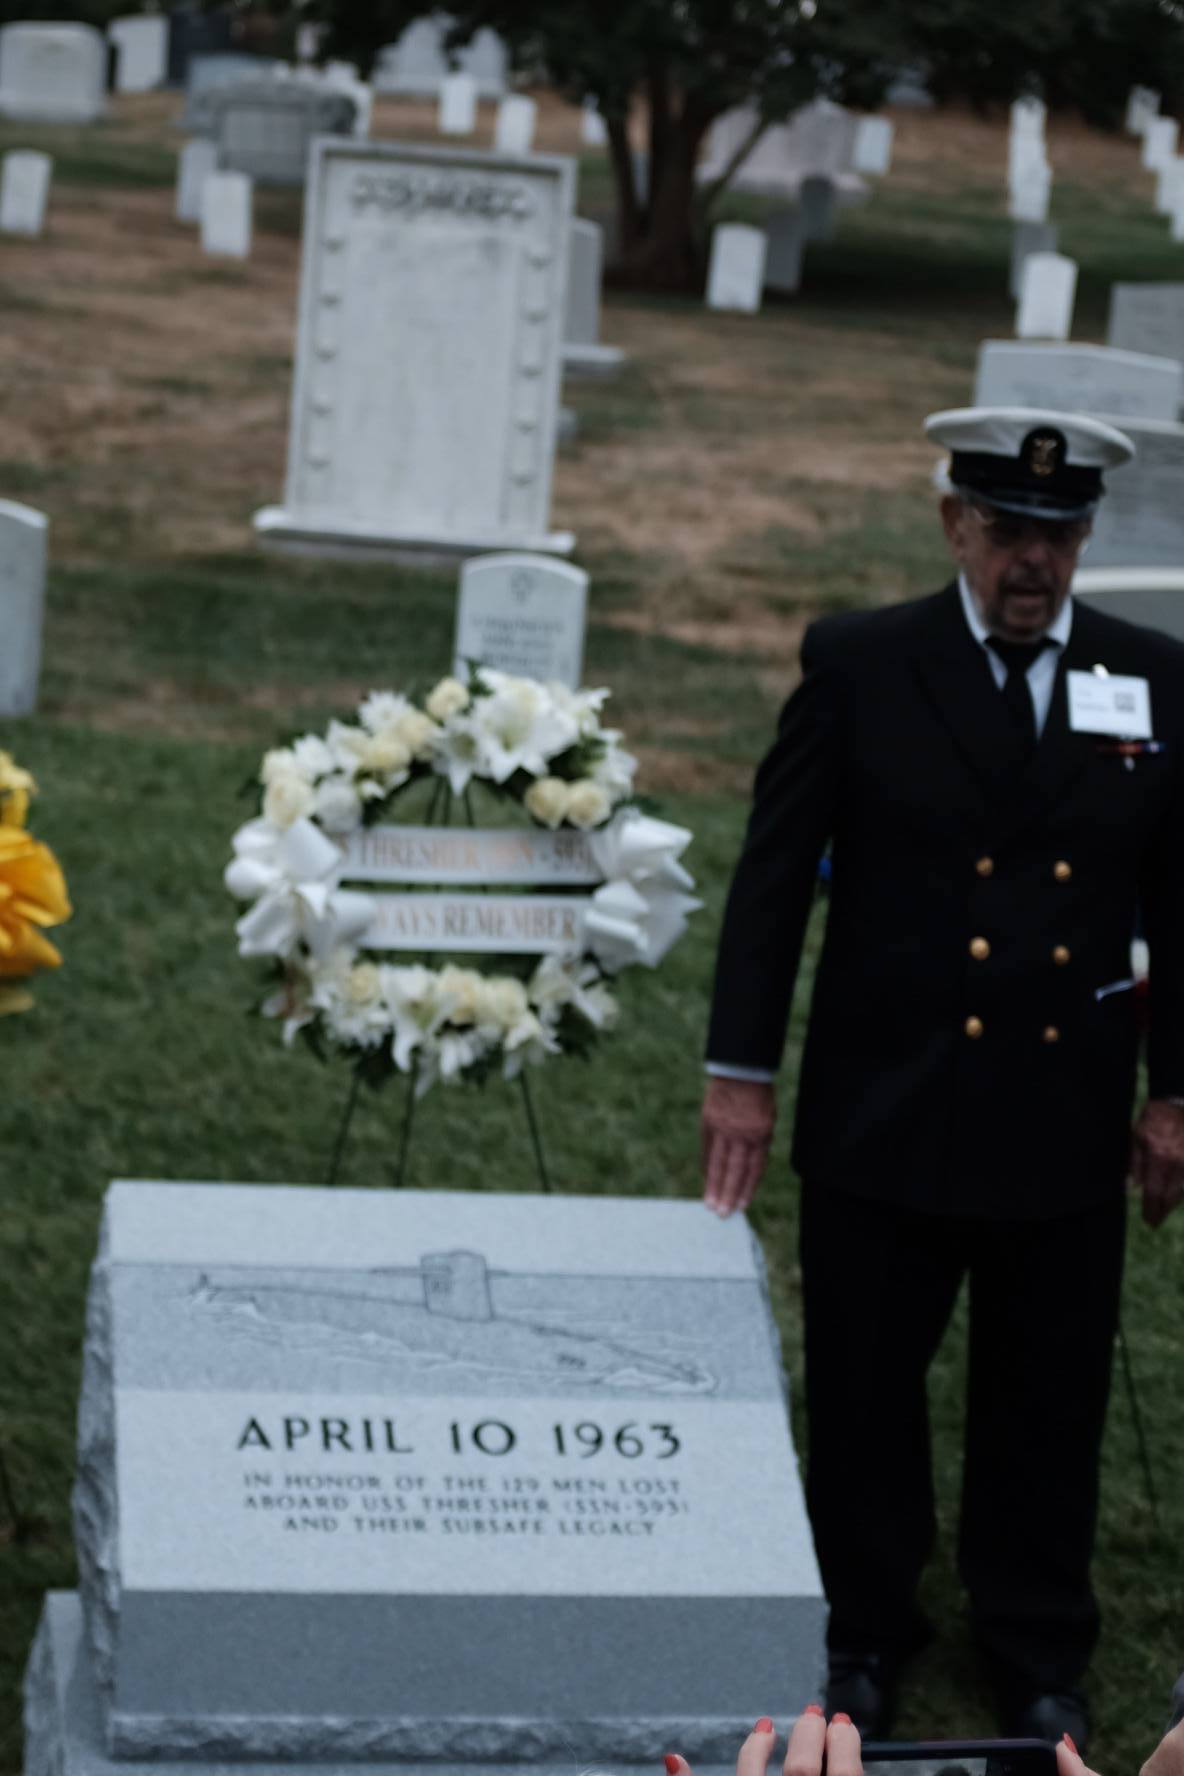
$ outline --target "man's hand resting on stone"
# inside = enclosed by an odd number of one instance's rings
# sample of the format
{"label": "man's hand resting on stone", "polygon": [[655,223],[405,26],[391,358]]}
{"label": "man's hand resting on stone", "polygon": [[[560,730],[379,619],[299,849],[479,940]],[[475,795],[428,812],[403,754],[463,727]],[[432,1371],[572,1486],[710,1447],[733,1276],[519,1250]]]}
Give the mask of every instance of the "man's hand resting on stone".
{"label": "man's hand resting on stone", "polygon": [[722,1218],[750,1206],[764,1172],[775,1127],[776,1101],[774,1084],[711,1076],[708,1081],[701,1116],[701,1151],[705,1204]]}

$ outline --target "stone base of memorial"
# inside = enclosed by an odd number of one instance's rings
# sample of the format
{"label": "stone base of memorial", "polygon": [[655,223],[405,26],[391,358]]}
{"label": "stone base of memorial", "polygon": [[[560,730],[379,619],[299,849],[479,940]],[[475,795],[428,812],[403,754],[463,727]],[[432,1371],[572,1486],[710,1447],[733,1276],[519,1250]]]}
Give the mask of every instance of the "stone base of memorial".
{"label": "stone base of memorial", "polygon": [[260,509],[254,516],[253,525],[257,540],[265,547],[283,553],[341,560],[388,562],[406,565],[454,565],[478,554],[506,550],[569,556],[575,545],[574,532],[550,532],[537,536],[511,537],[488,535],[459,538],[453,535],[381,533],[372,528],[346,529],[335,519],[320,520],[276,505]]}
{"label": "stone base of memorial", "polygon": [[[25,1776],[293,1776],[293,1759],[199,1762],[196,1753],[182,1761],[117,1761],[107,1752],[98,1694],[90,1670],[80,1601],[76,1593],[52,1592],[47,1595],[25,1681]],[[430,1776],[572,1776],[572,1762],[567,1760],[550,1764],[486,1763],[477,1771],[472,1764],[432,1762]],[[309,1767],[319,1776],[408,1776],[408,1764],[369,1760],[363,1764],[339,1760],[330,1745],[327,1755]],[[612,1776],[653,1776],[653,1760],[640,1764],[614,1763]],[[725,1764],[697,1764],[695,1776],[733,1776],[734,1759]]]}
{"label": "stone base of memorial", "polygon": [[564,343],[562,358],[564,379],[589,379],[614,377],[620,373],[626,361],[626,354],[621,348],[602,344],[578,344]]}
{"label": "stone base of memorial", "polygon": [[137,1767],[315,1761],[323,1768],[377,1760],[571,1767],[572,1758],[649,1766],[674,1744],[700,1765],[725,1763],[762,1712],[784,1724],[820,1693],[825,1609],[790,1436],[779,1353],[757,1241],[739,1216],[722,1225],[698,1204],[599,1198],[117,1182],[108,1193],[89,1304],[74,1506],[85,1638],[70,1597],[51,1598],[29,1671],[29,1776],[70,1768],[62,1748],[85,1742]]}

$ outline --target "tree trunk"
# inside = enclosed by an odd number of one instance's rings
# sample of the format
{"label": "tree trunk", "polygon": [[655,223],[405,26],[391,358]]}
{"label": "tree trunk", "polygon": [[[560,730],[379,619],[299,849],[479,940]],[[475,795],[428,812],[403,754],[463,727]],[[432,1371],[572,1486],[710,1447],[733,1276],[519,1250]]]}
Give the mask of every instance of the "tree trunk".
{"label": "tree trunk", "polygon": [[619,252],[609,272],[609,282],[619,286],[690,292],[702,286],[704,255],[696,211],[694,170],[703,137],[711,118],[684,108],[666,118],[660,172],[651,187],[645,211],[636,206],[636,192],[633,186],[637,225],[628,228],[624,214],[619,210]]}

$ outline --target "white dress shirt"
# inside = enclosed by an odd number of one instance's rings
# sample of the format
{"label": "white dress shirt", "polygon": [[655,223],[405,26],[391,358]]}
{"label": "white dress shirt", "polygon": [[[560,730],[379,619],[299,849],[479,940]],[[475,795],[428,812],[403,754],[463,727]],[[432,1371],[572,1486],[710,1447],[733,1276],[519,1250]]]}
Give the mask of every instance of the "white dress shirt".
{"label": "white dress shirt", "polygon": [[[1059,613],[1043,634],[1056,645],[1042,650],[1028,669],[1027,678],[1033,705],[1037,735],[1042,734],[1049,713],[1060,653],[1067,644],[1071,633],[1073,616],[1072,597],[1066,599]],[[1007,676],[1007,669],[1003,661],[986,643],[990,632],[982,620],[965,576],[959,574],[958,587],[965,619],[972,635],[984,653],[997,686],[1002,692]],[[713,1076],[768,1084],[776,1077],[772,1070],[741,1066],[707,1060],[706,1071]]]}

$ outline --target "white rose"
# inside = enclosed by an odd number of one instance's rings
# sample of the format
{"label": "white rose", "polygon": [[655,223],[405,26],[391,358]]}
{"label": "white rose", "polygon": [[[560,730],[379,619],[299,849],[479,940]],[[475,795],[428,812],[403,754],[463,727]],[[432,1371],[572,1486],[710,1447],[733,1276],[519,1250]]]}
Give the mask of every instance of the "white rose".
{"label": "white rose", "polygon": [[425,706],[429,716],[440,724],[467,707],[470,701],[470,694],[466,686],[454,677],[445,677],[436,686],[426,700]]}
{"label": "white rose", "polygon": [[372,692],[359,707],[358,713],[362,723],[371,733],[376,734],[394,726],[410,706],[406,697],[399,693],[387,692]]}
{"label": "white rose", "polygon": [[523,983],[511,976],[500,976],[482,982],[482,1021],[496,1025],[504,1031],[514,1030],[527,1015],[529,1009],[526,989]]}
{"label": "white rose", "polygon": [[381,976],[377,966],[370,963],[362,963],[352,967],[345,985],[345,996],[352,1006],[359,1008],[375,1005],[381,996]]}
{"label": "white rose", "polygon": [[567,795],[566,816],[575,826],[586,830],[601,824],[611,812],[611,804],[609,796],[601,786],[590,778],[584,778],[569,786]]}
{"label": "white rose", "polygon": [[533,782],[525,793],[524,804],[530,815],[548,828],[555,829],[560,825],[568,810],[569,794],[569,785],[561,779],[553,777],[544,777]]}
{"label": "white rose", "polygon": [[448,1022],[458,1025],[472,1025],[480,1020],[485,983],[483,977],[474,970],[447,966],[439,974],[439,992],[448,1007],[447,1016]]}
{"label": "white rose", "polygon": [[274,775],[267,785],[263,803],[264,816],[275,826],[286,828],[313,811],[316,799],[313,789],[304,778],[291,772]]}
{"label": "white rose", "polygon": [[439,732],[437,724],[421,711],[409,707],[393,725],[391,730],[407,747],[414,758],[423,759],[429,756],[433,742]]}
{"label": "white rose", "polygon": [[303,775],[298,767],[294,751],[289,748],[276,748],[268,751],[264,756],[260,772],[260,780],[264,786],[268,786],[279,778],[293,775],[298,776]]}
{"label": "white rose", "polygon": [[411,751],[407,744],[391,730],[375,736],[369,740],[362,753],[362,767],[380,776],[387,777],[406,772],[411,760]]}
{"label": "white rose", "polygon": [[315,793],[315,812],[320,822],[329,833],[342,834],[353,831],[360,822],[362,809],[361,800],[351,781],[342,775],[323,779]]}

